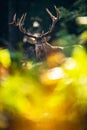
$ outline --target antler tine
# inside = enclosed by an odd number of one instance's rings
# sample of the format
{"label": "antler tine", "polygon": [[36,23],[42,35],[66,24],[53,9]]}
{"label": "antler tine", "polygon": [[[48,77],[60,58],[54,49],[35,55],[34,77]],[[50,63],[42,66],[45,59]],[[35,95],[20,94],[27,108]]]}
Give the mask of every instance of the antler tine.
{"label": "antler tine", "polygon": [[26,12],[23,16],[22,21],[22,23],[23,25],[27,14]]}
{"label": "antler tine", "polygon": [[18,23],[19,29],[21,32],[26,33],[26,31],[23,27],[26,16],[26,13],[22,15]]}
{"label": "antler tine", "polygon": [[40,36],[43,37],[48,36],[51,32],[52,34],[53,28],[54,30],[55,25],[59,19],[59,11],[57,7],[55,6],[54,6],[57,16],[55,16],[50,12],[48,8],[46,10],[49,15],[50,16],[52,20],[52,24],[48,32],[45,33]]}
{"label": "antler tine", "polygon": [[10,23],[8,24],[15,24],[13,25],[18,26],[18,22],[16,20],[16,14],[14,14],[13,19],[14,20]]}
{"label": "antler tine", "polygon": [[59,19],[59,14],[60,14],[59,10],[55,5],[54,7],[57,15],[58,21]]}
{"label": "antler tine", "polygon": [[13,24],[18,27],[20,31],[29,37],[36,38],[38,37],[34,36],[33,35],[28,33],[25,28],[23,28],[24,23],[27,13],[24,13],[21,17],[20,19],[16,19],[16,13],[13,17],[13,22],[9,24]]}
{"label": "antler tine", "polygon": [[13,21],[14,24],[16,24],[16,14],[14,14]]}
{"label": "antler tine", "polygon": [[48,14],[49,14],[52,19],[53,19],[54,16],[52,14],[49,10],[48,7],[46,10]]}

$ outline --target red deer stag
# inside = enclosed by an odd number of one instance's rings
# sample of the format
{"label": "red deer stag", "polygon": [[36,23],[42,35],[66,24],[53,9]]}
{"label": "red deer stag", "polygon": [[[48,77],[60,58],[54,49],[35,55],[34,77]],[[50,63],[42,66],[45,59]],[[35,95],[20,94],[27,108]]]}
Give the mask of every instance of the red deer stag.
{"label": "red deer stag", "polygon": [[16,14],[14,15],[12,24],[13,24],[18,27],[21,32],[27,36],[28,36],[28,42],[35,45],[36,57],[39,61],[44,60],[42,59],[46,59],[46,57],[50,54],[48,53],[54,52],[52,53],[57,52],[61,52],[62,50],[62,48],[57,46],[53,46],[48,43],[47,41],[48,41],[47,37],[53,32],[55,25],[59,19],[59,9],[55,6],[54,6],[57,16],[55,17],[47,8],[46,10],[49,15],[51,18],[52,19],[52,23],[51,27],[50,27],[48,32],[43,33],[37,36],[35,36],[35,35],[28,32],[27,32],[25,28],[23,27],[26,16],[26,13],[22,15],[22,16],[21,18],[17,20],[16,18]]}

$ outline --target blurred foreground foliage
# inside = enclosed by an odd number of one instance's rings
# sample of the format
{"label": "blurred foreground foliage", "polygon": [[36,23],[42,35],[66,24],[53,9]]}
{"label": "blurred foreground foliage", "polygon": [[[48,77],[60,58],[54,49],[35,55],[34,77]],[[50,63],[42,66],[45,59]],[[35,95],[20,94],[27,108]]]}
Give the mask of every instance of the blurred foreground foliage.
{"label": "blurred foreground foliage", "polygon": [[[87,112],[87,55],[86,51],[82,46],[78,45],[74,47],[72,52],[71,57],[65,57],[61,55],[63,54],[57,54],[59,59],[55,59],[56,55],[49,56],[46,61],[44,61],[40,63],[34,63],[31,61],[22,61],[22,54],[20,53],[11,53],[6,49],[1,49],[0,51],[1,57],[3,54],[3,58],[4,59],[0,58],[0,129],[8,128],[10,130],[42,130],[59,130],[57,129],[64,130],[83,130],[87,128],[86,125],[86,117],[85,119]],[[63,63],[59,64],[61,61],[63,57],[65,59]],[[56,60],[59,60],[57,63]],[[53,62],[54,64],[51,63]]]}

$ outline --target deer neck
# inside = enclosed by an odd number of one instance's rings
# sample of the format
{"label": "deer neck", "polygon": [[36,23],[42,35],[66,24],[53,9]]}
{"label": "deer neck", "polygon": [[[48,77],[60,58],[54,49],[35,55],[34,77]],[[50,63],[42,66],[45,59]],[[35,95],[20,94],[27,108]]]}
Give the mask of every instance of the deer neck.
{"label": "deer neck", "polygon": [[36,56],[38,61],[41,61],[45,59],[46,57],[46,53],[44,45],[41,43],[37,43],[36,45],[35,43]]}

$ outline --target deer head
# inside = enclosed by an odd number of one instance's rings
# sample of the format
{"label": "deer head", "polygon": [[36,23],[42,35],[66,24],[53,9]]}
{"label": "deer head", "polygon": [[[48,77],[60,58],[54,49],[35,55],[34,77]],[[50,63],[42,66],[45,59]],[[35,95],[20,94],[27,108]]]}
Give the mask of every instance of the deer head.
{"label": "deer head", "polygon": [[59,10],[55,5],[54,7],[56,12],[56,16],[54,16],[47,8],[46,10],[49,15],[50,16],[52,20],[52,24],[50,28],[49,27],[49,31],[38,35],[32,34],[31,33],[26,31],[26,29],[22,26],[24,26],[24,22],[26,17],[26,13],[22,15],[20,19],[17,20],[16,17],[16,13],[13,18],[13,22],[10,24],[13,24],[18,27],[21,32],[27,36],[28,36],[28,41],[26,42],[28,42],[35,45],[36,56],[39,61],[40,61],[46,58],[49,54],[49,53],[53,52],[57,52],[58,50],[58,52],[62,51],[62,48],[57,46],[53,46],[48,43],[49,38],[47,38],[53,31],[56,24],[59,19]]}

